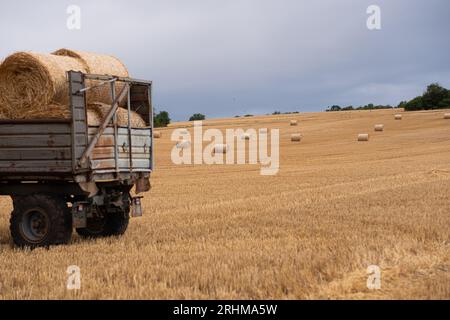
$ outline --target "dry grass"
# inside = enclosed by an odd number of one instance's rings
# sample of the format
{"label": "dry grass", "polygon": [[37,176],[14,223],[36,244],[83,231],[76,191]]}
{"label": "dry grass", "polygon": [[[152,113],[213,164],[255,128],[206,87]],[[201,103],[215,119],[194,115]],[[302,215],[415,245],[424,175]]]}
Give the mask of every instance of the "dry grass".
{"label": "dry grass", "polygon": [[[0,200],[0,298],[150,298],[269,298],[292,299],[330,298],[371,299],[390,298],[411,299],[450,299],[450,216],[449,212],[450,168],[450,129],[441,112],[414,112],[402,121],[395,121],[392,111],[348,112],[302,114],[297,117],[301,121],[304,138],[301,144],[292,144],[289,139],[294,130],[288,122],[293,116],[275,116],[205,121],[206,127],[264,127],[281,129],[280,172],[275,176],[261,176],[256,165],[175,166],[170,161],[170,151],[174,143],[170,141],[171,128],[162,130],[162,138],[155,141],[157,170],[152,179],[153,188],[144,199],[145,214],[143,218],[133,219],[125,237],[88,241],[74,237],[71,245],[25,252],[11,248],[7,222],[12,205],[7,197]],[[80,265],[82,274],[82,289],[76,293],[65,290],[67,265]],[[366,288],[366,267],[373,263],[382,268],[382,290],[371,291]],[[372,138],[370,143],[362,144],[355,141],[355,134],[373,128],[374,123],[384,123],[390,130]]]}

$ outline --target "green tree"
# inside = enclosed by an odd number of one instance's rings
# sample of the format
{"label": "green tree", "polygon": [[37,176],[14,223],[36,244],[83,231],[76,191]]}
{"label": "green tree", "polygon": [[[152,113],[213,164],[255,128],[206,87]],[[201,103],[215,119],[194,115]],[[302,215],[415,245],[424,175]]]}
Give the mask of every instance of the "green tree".
{"label": "green tree", "polygon": [[439,104],[447,97],[447,90],[441,86],[437,83],[433,83],[428,86],[426,91],[425,92],[422,97],[423,108],[426,109],[434,109],[438,108]]}
{"label": "green tree", "polygon": [[205,115],[198,113],[194,114],[189,118],[189,121],[194,121],[205,120],[206,116],[205,118]]}
{"label": "green tree", "polygon": [[407,111],[421,110],[425,107],[423,107],[423,103],[422,96],[419,96],[408,102],[404,105],[404,109]]}
{"label": "green tree", "polygon": [[167,127],[171,120],[167,111],[162,111],[155,115],[154,116],[154,126],[157,127]]}

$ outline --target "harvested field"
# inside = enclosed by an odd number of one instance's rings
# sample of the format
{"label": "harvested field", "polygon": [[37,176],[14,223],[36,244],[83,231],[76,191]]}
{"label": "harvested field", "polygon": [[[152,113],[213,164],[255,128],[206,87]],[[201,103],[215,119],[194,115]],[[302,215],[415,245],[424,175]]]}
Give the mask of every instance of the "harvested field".
{"label": "harvested field", "polygon": [[[144,217],[131,220],[129,229],[124,237],[95,240],[83,240],[74,235],[71,245],[28,251],[11,248],[8,227],[11,200],[5,197],[0,199],[0,299],[62,298],[66,299],[133,298],[156,299],[160,298],[223,299],[309,299],[313,298],[350,299],[450,299],[450,128],[441,111],[408,112],[402,121],[396,121],[392,111],[367,111],[303,113],[297,117],[302,125],[302,144],[291,143],[290,137],[298,128],[291,128],[289,121],[292,117],[284,115],[204,121],[205,128],[261,128],[280,128],[280,172],[274,176],[261,176],[258,165],[176,166],[170,160],[170,152],[175,144],[170,138],[173,127],[189,127],[190,123],[178,123],[161,131],[162,137],[156,140],[155,152],[157,169],[152,178],[152,189],[143,200],[145,212]],[[78,265],[81,269],[81,291],[66,291],[68,265]],[[368,265],[378,265],[381,269],[381,290],[368,290],[366,285]],[[373,135],[369,143],[358,143],[355,138],[358,133],[373,130],[374,123],[382,123],[390,129],[382,134]]]}

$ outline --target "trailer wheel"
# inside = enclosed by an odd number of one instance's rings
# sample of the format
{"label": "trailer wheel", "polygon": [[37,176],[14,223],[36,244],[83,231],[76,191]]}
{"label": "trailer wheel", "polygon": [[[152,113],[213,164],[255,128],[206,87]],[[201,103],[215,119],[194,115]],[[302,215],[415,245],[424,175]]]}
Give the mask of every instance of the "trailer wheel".
{"label": "trailer wheel", "polygon": [[77,228],[76,231],[80,236],[87,238],[98,238],[103,237],[118,236],[122,235],[126,232],[129,222],[129,212],[119,208],[115,207],[109,208],[107,209],[103,207],[103,218],[92,218],[87,220],[87,228]]}
{"label": "trailer wheel", "polygon": [[14,200],[14,208],[11,215],[10,222],[10,230],[13,241],[17,246],[34,248],[39,247],[47,247],[51,245],[65,244],[69,242],[72,234],[72,222],[70,213],[64,198],[43,194],[33,194],[35,195],[22,196]]}

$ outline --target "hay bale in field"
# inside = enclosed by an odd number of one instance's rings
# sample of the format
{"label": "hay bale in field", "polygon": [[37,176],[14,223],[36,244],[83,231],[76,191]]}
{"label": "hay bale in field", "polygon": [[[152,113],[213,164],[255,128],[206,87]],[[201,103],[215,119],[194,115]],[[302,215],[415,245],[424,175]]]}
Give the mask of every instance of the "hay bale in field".
{"label": "hay bale in field", "polygon": [[402,115],[401,114],[397,114],[394,116],[395,120],[402,120]]}
{"label": "hay bale in field", "polygon": [[298,121],[296,120],[291,120],[290,122],[290,126],[297,126],[298,125]]}
{"label": "hay bale in field", "polygon": [[161,138],[162,136],[161,132],[159,131],[154,131],[153,133],[153,137],[156,138]]}
{"label": "hay bale in field", "polygon": [[382,124],[376,124],[374,127],[374,131],[380,132],[384,131],[384,125]]}
{"label": "hay bale in field", "polygon": [[74,58],[44,54],[25,52],[18,52],[6,58],[0,66],[0,105],[3,116],[9,119],[28,119],[31,117],[47,117],[51,115],[55,118],[64,118],[66,114],[64,108],[55,108],[55,105],[68,105],[68,100],[69,96],[66,78],[66,71],[71,70],[85,72],[87,71],[84,65]]}
{"label": "hay bale in field", "polygon": [[444,119],[450,119],[450,113],[445,113],[444,115]]}
{"label": "hay bale in field", "polygon": [[300,142],[302,139],[302,135],[298,133],[296,134],[292,134],[291,137],[291,142]]}
{"label": "hay bale in field", "polygon": [[179,142],[176,145],[177,148],[180,149],[186,149],[190,147],[191,146],[191,142],[187,140],[183,140]]}
{"label": "hay bale in field", "polygon": [[359,134],[358,137],[358,141],[362,141],[361,142],[365,141],[369,141],[369,134]]}
{"label": "hay bale in field", "polygon": [[229,148],[227,144],[216,144],[215,146],[214,144],[213,152],[216,153],[227,153],[228,149]]}
{"label": "hay bale in field", "polygon": [[[97,102],[88,104],[88,124],[93,126],[97,126],[101,124],[104,118],[105,118],[111,107],[111,106],[100,102]],[[128,109],[118,108],[117,111],[117,122],[119,126],[128,126]],[[146,123],[141,117],[140,115],[133,111],[131,111],[131,126],[135,128],[141,128],[146,127]],[[91,114],[89,117],[89,112]]]}
{"label": "hay bale in field", "polygon": [[[88,73],[102,75],[109,75],[121,77],[129,77],[128,71],[125,65],[117,58],[113,56],[88,52],[72,50],[63,48],[52,53],[53,55],[70,57],[78,60],[84,66]],[[112,103],[110,85],[106,85],[87,91],[87,95],[88,101],[99,101],[110,104]],[[124,87],[124,83],[118,82],[115,85],[116,97]],[[94,80],[86,80],[86,85],[89,86],[98,85],[100,81]],[[127,102],[127,98],[125,96],[120,102],[120,106],[125,106]]]}

